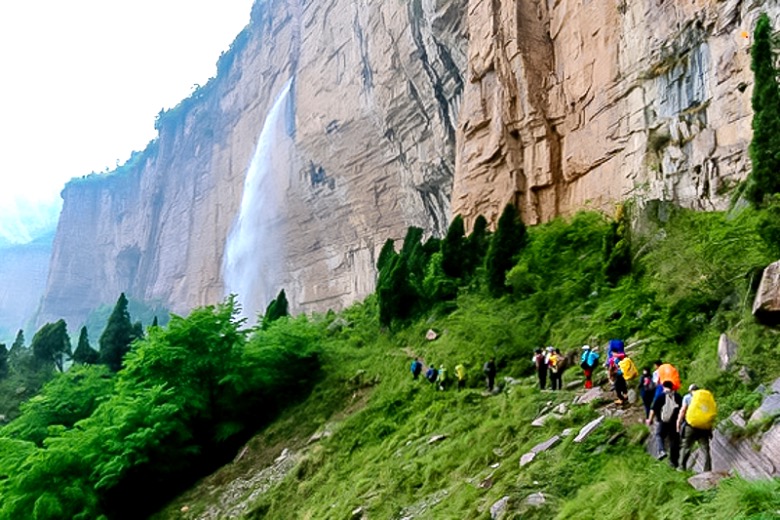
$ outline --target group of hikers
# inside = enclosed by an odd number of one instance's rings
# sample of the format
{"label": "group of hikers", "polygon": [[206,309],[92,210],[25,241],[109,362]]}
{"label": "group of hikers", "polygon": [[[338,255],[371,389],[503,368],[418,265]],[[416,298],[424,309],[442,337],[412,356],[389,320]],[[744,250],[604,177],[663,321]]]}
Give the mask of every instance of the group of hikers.
{"label": "group of hikers", "polygon": [[[712,393],[691,383],[684,397],[677,393],[681,386],[679,372],[671,364],[656,360],[653,369],[646,368],[640,373],[631,358],[626,355],[624,341],[613,338],[607,345],[606,360],[603,364],[616,397],[615,403],[622,406],[629,403],[629,382],[638,380],[637,390],[644,407],[646,424],[653,430],[658,460],[669,458],[670,465],[681,470],[686,470],[695,444],[699,443],[704,453],[703,471],[711,471],[710,441],[717,408]],[[562,390],[562,373],[576,357],[576,353],[564,357],[559,348],[549,347],[536,349],[531,361],[534,365],[541,390],[546,390],[548,377],[551,391]],[[585,380],[584,385],[587,390],[593,388],[593,373],[600,365],[599,346],[583,345],[579,359]],[[424,378],[440,390],[445,390],[449,382],[445,366],[432,364],[425,370]],[[488,392],[494,392],[497,369],[494,357],[482,366]],[[458,390],[464,389],[466,382],[466,370],[462,362],[454,368]],[[412,377],[416,380],[423,374],[424,367],[420,358],[415,358],[411,364]]]}
{"label": "group of hikers", "polygon": [[[449,380],[445,366],[443,363],[437,369],[435,364],[431,364],[425,371],[424,378],[440,390],[445,390],[448,386]],[[497,372],[497,368],[495,362],[495,358],[491,358],[483,366],[483,371],[486,381],[487,390],[493,392],[495,385],[495,379]],[[455,367],[455,373],[458,391],[462,390],[465,386],[466,382],[466,370],[464,365],[461,363]],[[412,361],[410,369],[414,380],[418,380],[424,369],[421,359],[417,357]]]}

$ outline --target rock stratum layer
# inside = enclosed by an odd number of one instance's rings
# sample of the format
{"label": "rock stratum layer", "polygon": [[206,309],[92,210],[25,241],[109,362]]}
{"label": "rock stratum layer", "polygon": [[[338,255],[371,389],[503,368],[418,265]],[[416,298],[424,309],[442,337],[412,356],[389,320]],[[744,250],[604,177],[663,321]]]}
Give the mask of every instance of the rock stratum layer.
{"label": "rock stratum layer", "polygon": [[251,22],[218,64],[219,76],[158,120],[159,138],[114,174],[75,180],[67,185],[39,323],[63,317],[73,326],[100,304],[113,303],[122,290],[135,299],[164,303],[177,313],[221,300],[225,291],[222,272],[226,239],[239,209],[245,175],[275,96],[293,79],[285,123],[294,145],[287,164],[279,166],[286,196],[272,224],[284,236],[266,247],[278,249],[284,265],[275,284],[285,289],[294,312],[335,309],[368,295],[374,288],[376,256],[386,238],[401,238],[409,225],[421,226],[430,234],[442,235],[452,214],[461,213],[469,223],[480,213],[494,222],[506,202],[517,202],[529,224],[587,207],[603,209],[630,196],[665,199],[702,209],[723,208],[726,188],[748,172],[747,144],[751,134],[749,37],[760,7],[776,19],[780,9],[740,0],[648,1],[572,0],[512,2],[505,0],[416,0],[377,2],[270,0],[254,5]]}

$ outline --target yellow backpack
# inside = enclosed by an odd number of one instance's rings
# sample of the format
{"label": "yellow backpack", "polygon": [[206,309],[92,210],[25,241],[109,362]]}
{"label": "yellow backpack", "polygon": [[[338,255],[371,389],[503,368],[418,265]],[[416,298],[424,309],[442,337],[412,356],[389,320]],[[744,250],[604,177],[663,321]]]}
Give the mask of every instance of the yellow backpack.
{"label": "yellow backpack", "polygon": [[635,378],[639,375],[637,368],[633,361],[630,358],[626,357],[619,362],[620,371],[622,371],[624,379],[627,381],[631,380]]}
{"label": "yellow backpack", "polygon": [[695,428],[708,430],[712,429],[717,413],[717,407],[712,393],[707,390],[697,390],[693,392],[691,402],[686,412],[685,419],[688,424]]}

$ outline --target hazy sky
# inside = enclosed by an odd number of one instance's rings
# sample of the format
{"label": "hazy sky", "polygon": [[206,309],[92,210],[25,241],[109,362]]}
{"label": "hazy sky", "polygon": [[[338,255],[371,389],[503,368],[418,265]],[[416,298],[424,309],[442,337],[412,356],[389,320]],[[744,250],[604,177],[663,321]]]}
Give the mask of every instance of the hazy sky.
{"label": "hazy sky", "polygon": [[65,182],[70,178],[113,167],[125,161],[133,150],[140,150],[155,136],[154,119],[161,108],[170,108],[189,95],[196,83],[202,84],[216,74],[216,61],[248,21],[253,0],[8,0],[0,3],[0,221],[12,214],[19,198],[38,203],[56,200]]}

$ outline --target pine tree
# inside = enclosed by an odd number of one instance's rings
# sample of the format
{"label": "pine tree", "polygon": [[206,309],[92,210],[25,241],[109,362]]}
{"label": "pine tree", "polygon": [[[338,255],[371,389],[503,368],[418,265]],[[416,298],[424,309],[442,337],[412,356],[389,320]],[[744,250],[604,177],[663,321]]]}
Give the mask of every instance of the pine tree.
{"label": "pine tree", "polygon": [[441,264],[444,274],[453,279],[459,279],[463,277],[465,273],[465,266],[466,260],[464,256],[466,242],[465,235],[465,229],[463,219],[459,214],[453,220],[444,239],[441,243],[442,262]]}
{"label": "pine tree", "polygon": [[480,215],[476,218],[472,232],[467,239],[465,248],[466,264],[466,274],[473,275],[476,270],[482,263],[485,257],[489,244],[489,235],[487,227],[488,225],[486,218]]}
{"label": "pine tree", "polygon": [[66,355],[70,355],[71,349],[70,339],[67,332],[67,326],[64,320],[60,319],[55,323],[46,323],[34,336],[31,345],[33,356],[39,367],[54,364],[58,370],[63,371],[64,367],[64,360]]}
{"label": "pine tree", "polygon": [[91,347],[88,337],[87,327],[83,326],[81,329],[77,347],[73,354],[73,360],[75,363],[86,364],[96,364],[99,360],[99,353]]}
{"label": "pine tree", "polygon": [[378,272],[382,271],[382,270],[393,257],[397,255],[395,251],[394,244],[394,240],[390,239],[387,239],[383,246],[381,250],[378,258],[376,267]]}
{"label": "pine tree", "polygon": [[289,316],[288,309],[288,301],[284,289],[282,289],[276,298],[269,303],[262,321],[262,328],[265,329],[273,322],[285,316]]}
{"label": "pine tree", "polygon": [[752,124],[753,130],[753,137],[749,150],[752,163],[752,170],[746,192],[748,198],[756,207],[763,202],[765,196],[780,192],[780,92],[777,81],[777,71],[775,67],[775,57],[772,47],[772,29],[769,17],[764,13],[758,19],[754,33],[754,41],[751,51],[751,67],[754,73],[754,83],[752,99],[752,106],[754,113]]}
{"label": "pine tree", "polygon": [[152,322],[151,327],[158,327],[158,319],[157,315],[155,315]]}
{"label": "pine tree", "polygon": [[128,310],[128,301],[124,293],[121,293],[119,298],[109,318],[106,326],[99,340],[100,350],[100,362],[108,366],[112,371],[116,372],[121,368],[123,359],[125,355],[130,349],[131,342],[136,339],[136,332],[130,318]]}
{"label": "pine tree", "polygon": [[499,219],[497,229],[490,242],[486,257],[486,270],[488,289],[493,296],[497,297],[509,292],[505,282],[507,273],[514,265],[514,259],[525,244],[526,236],[526,229],[514,205],[508,204]]}

